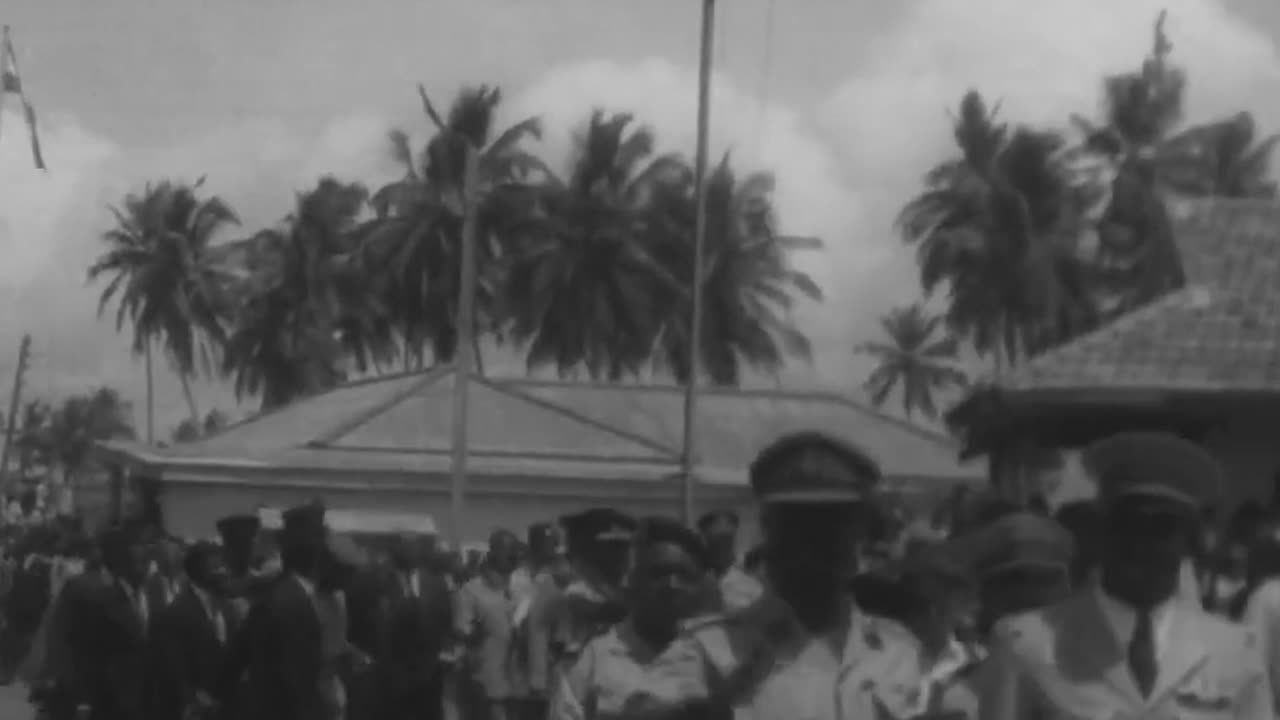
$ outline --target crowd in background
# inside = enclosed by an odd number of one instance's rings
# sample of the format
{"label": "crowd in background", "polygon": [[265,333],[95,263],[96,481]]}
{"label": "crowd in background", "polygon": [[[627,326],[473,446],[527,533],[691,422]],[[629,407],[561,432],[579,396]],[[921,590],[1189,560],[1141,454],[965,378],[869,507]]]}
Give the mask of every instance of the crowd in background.
{"label": "crowd in background", "polygon": [[[0,640],[0,671],[29,685],[33,702],[51,719],[87,716],[99,720],[365,720],[394,719],[525,720],[620,717],[633,695],[644,695],[642,678],[690,633],[723,633],[729,659],[746,646],[735,632],[776,646],[789,635],[771,598],[782,597],[798,618],[832,586],[876,623],[864,635],[867,649],[913,647],[915,691],[894,716],[915,717],[942,710],[977,718],[980,689],[975,685],[1001,621],[1057,603],[1096,580],[1105,562],[1103,543],[1115,538],[1114,509],[1105,499],[1073,502],[1053,509],[1038,500],[1023,506],[980,492],[959,491],[928,517],[907,517],[871,500],[871,472],[820,443],[803,452],[832,455],[818,464],[784,442],[752,467],[766,540],[758,548],[739,548],[739,518],[728,512],[709,512],[693,529],[664,517],[636,518],[602,507],[515,531],[493,531],[485,550],[453,552],[429,534],[350,538],[328,531],[321,503],[286,510],[279,532],[267,532],[253,513],[228,517],[219,522],[220,542],[183,542],[150,527],[124,525],[90,537],[71,519],[6,529],[0,573],[4,625]],[[1265,628],[1280,600],[1280,540],[1280,511],[1247,503],[1222,520],[1201,504],[1180,576],[1179,596],[1225,618]],[[711,702],[693,709],[694,717],[714,717],[728,710]],[[860,502],[830,502],[842,482]],[[788,497],[807,481],[819,489]]]}

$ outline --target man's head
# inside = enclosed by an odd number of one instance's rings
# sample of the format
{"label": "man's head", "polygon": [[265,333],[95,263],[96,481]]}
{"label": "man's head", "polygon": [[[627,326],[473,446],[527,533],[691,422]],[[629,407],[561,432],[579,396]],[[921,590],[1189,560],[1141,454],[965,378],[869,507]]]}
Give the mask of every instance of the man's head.
{"label": "man's head", "polygon": [[518,538],[508,530],[497,530],[490,535],[486,557],[486,563],[492,569],[504,574],[514,571],[518,565],[520,560],[521,546]]}
{"label": "man's head", "polygon": [[1022,511],[1004,516],[962,538],[961,543],[969,550],[978,584],[979,606],[983,616],[981,624],[988,627],[1004,617],[1046,606],[1062,598],[1070,590],[1069,575],[1073,546],[1071,536],[1053,520],[1028,511]]}
{"label": "man's head", "polygon": [[638,524],[634,518],[611,508],[597,508],[562,518],[561,524],[565,532],[569,554],[582,569],[614,584],[620,584],[631,567],[633,546]]}
{"label": "man's head", "polygon": [[718,511],[705,514],[698,520],[698,529],[706,548],[711,568],[716,572],[724,572],[736,562],[737,556],[736,544],[739,521],[737,514],[730,511]]}
{"label": "man's head", "polygon": [[1171,598],[1177,590],[1181,568],[1198,544],[1201,508],[1215,497],[1222,483],[1222,471],[1212,456],[1194,444],[1168,433],[1135,432],[1119,434],[1095,444],[1086,451],[1085,463],[1098,481],[1102,514],[1102,536],[1106,550],[1101,559],[1102,582],[1109,594],[1138,608],[1153,607]]}
{"label": "man's head", "polygon": [[792,584],[816,590],[820,587],[841,593],[857,571],[857,552],[861,529],[874,507],[866,501],[881,477],[878,465],[865,453],[845,442],[820,433],[806,432],[783,437],[761,452],[749,469],[750,482],[760,505],[766,565],[770,578],[780,585]]}
{"label": "man's head", "polygon": [[223,557],[222,549],[210,542],[199,541],[186,550],[182,563],[183,570],[189,582],[207,593],[220,594],[226,591],[228,584],[227,570]]}
{"label": "man's head", "polygon": [[707,585],[708,559],[705,546],[700,536],[673,518],[649,518],[641,524],[635,550],[635,564],[631,577],[630,591],[632,611],[640,622],[673,627],[679,620],[689,617],[698,611],[704,598]]}
{"label": "man's head", "polygon": [[281,557],[285,569],[312,578],[320,569],[320,564],[328,543],[328,532],[325,523],[325,509],[323,505],[315,502],[291,508],[282,514],[283,523],[279,538]]}
{"label": "man's head", "polygon": [[563,552],[563,542],[558,527],[551,523],[536,523],[529,526],[527,533],[527,541],[528,553],[530,561],[539,566],[547,564]]}
{"label": "man's head", "polygon": [[143,578],[146,568],[146,562],[142,547],[134,531],[126,527],[116,527],[103,532],[100,545],[103,567],[115,577],[137,587]]}
{"label": "man's head", "polygon": [[260,519],[256,515],[244,514],[227,516],[218,521],[216,527],[222,542],[224,558],[230,572],[237,574],[247,573],[251,566],[256,542],[261,525]]}
{"label": "man's head", "polygon": [[908,623],[916,634],[931,648],[944,644],[955,636],[960,627],[973,617],[976,600],[971,571],[967,558],[956,544],[937,540],[917,540],[907,546],[904,552],[899,580],[902,590],[912,606],[908,613]]}

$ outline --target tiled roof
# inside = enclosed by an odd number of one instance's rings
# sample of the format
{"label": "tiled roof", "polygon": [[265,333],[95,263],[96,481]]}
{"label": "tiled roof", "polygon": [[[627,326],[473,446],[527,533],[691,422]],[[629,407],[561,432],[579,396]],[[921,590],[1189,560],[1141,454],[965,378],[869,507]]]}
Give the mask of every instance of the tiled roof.
{"label": "tiled roof", "polygon": [[[574,464],[605,477],[621,472],[664,477],[678,470],[682,436],[682,390],[674,386],[634,386],[475,378],[470,386],[469,445],[472,466],[479,472],[490,466],[495,474],[517,468],[550,470]],[[352,383],[234,425],[213,437],[149,453],[183,462],[227,461],[308,467],[433,470],[438,465],[447,472],[451,444],[453,372],[448,369],[379,378]],[[710,482],[742,482],[751,459],[767,442],[788,431],[815,429],[835,433],[863,447],[880,460],[888,476],[904,479],[975,480],[984,476],[983,468],[958,462],[958,446],[948,438],[885,415],[840,396],[772,391],[707,389],[700,393],[699,463]]]}
{"label": "tiled roof", "polygon": [[1168,204],[1180,255],[1188,278],[1186,286],[1093,332],[1036,359],[995,383],[1001,390],[1076,389],[1108,389],[1208,391],[1280,391],[1280,203],[1255,200],[1174,200]]}

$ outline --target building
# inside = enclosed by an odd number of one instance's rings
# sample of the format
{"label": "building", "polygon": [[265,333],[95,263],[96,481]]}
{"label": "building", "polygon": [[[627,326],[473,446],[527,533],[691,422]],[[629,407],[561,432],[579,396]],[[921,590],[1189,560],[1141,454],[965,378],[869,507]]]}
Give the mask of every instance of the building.
{"label": "building", "polygon": [[1244,499],[1271,500],[1280,468],[1280,450],[1275,429],[1280,418],[1280,204],[1271,201],[1222,199],[1171,201],[1169,213],[1186,280],[1185,286],[1094,331],[1028,362],[1007,375],[970,394],[948,414],[948,422],[962,432],[966,456],[991,455],[1015,459],[1039,448],[1075,448],[1112,432],[1129,429],[1169,429],[1204,445],[1223,462],[1230,482],[1223,504],[1232,505]]}
{"label": "building", "polygon": [[[430,514],[447,531],[450,515],[453,371],[444,369],[357,381],[232,426],[204,440],[165,448],[120,442],[104,443],[100,453],[126,477],[145,511],[159,518],[172,533],[204,537],[218,517],[263,506],[279,508],[321,496],[329,507],[353,510],[395,510]],[[519,528],[578,509],[608,504],[636,514],[679,514],[682,392],[674,386],[630,386],[474,378],[469,386],[468,461],[466,496],[467,539],[482,538],[494,527]],[[699,509],[731,508],[753,517],[745,467],[763,445],[788,430],[819,429],[841,435],[868,449],[883,462],[891,484],[905,493],[944,492],[957,483],[981,482],[981,469],[961,464],[952,441],[839,396],[768,391],[708,390],[701,395]]]}

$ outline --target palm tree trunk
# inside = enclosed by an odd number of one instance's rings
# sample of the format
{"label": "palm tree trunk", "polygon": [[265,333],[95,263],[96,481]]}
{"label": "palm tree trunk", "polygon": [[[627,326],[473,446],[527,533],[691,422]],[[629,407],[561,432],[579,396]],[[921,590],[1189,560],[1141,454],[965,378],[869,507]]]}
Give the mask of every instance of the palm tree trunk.
{"label": "palm tree trunk", "polygon": [[198,409],[190,379],[187,373],[179,372],[179,376],[185,401],[188,407],[191,419],[195,427],[198,429],[202,428],[202,419]]}
{"label": "palm tree trunk", "polygon": [[155,440],[154,425],[155,406],[152,339],[147,338],[144,354],[146,392],[146,439],[148,444],[154,444]]}

